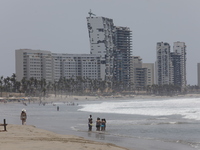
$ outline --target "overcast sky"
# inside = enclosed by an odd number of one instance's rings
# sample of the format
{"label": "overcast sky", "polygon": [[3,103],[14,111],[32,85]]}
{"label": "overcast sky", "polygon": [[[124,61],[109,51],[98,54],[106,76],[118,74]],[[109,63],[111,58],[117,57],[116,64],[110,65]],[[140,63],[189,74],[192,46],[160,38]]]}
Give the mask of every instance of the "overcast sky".
{"label": "overcast sky", "polygon": [[187,83],[193,85],[197,85],[197,64],[200,60],[200,0],[0,0],[0,67],[0,75],[5,77],[10,76],[15,72],[15,50],[17,49],[24,48],[46,50],[58,53],[89,53],[90,49],[86,18],[90,9],[92,9],[92,12],[98,16],[101,16],[113,19],[115,26],[128,26],[132,31],[133,56],[139,56],[142,58],[144,63],[154,63],[156,59],[156,43],[161,41],[169,43],[172,51],[174,42],[178,41],[185,42],[187,46]]}

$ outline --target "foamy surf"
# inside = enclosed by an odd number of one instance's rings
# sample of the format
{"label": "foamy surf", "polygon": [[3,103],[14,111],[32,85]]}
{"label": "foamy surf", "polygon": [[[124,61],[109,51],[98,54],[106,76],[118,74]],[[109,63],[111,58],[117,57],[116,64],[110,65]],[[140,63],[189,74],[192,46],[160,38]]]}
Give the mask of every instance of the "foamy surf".
{"label": "foamy surf", "polygon": [[96,104],[87,104],[81,105],[79,106],[83,107],[78,110],[80,111],[94,112],[97,113],[99,112],[104,113],[108,113],[129,114],[139,115],[158,116],[180,115],[184,118],[198,120],[200,120],[200,99],[198,98],[192,98],[190,99],[178,99],[158,100],[137,100],[121,101],[113,102],[115,101],[109,102],[104,102]]}

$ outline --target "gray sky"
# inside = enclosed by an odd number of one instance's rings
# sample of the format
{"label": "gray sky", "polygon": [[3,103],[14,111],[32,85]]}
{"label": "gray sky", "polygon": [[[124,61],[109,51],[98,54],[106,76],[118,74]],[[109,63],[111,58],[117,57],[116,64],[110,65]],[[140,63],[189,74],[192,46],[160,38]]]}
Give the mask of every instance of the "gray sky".
{"label": "gray sky", "polygon": [[92,9],[92,12],[98,16],[102,16],[112,18],[116,26],[128,26],[132,31],[133,35],[132,39],[133,49],[133,55],[142,57],[144,63],[154,63],[156,59],[156,42],[168,42],[171,46],[171,52],[173,47],[173,42],[179,41],[187,43],[187,80],[188,84],[195,85],[197,84],[197,63],[200,62],[200,52],[199,47],[200,41],[200,0],[0,0],[0,31],[0,75],[5,77],[10,76],[15,72],[15,49],[25,48],[47,50],[59,53],[90,53],[88,30],[87,29],[86,18],[90,9]]}

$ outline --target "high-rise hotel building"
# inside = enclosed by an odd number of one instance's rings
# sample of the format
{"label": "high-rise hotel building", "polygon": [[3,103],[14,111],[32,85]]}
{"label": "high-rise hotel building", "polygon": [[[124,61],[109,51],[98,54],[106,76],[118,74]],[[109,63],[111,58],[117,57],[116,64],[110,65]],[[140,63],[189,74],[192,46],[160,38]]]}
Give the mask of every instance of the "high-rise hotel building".
{"label": "high-rise hotel building", "polygon": [[[185,87],[187,83],[186,76],[186,46],[184,42],[183,42],[177,41],[179,42],[174,42],[173,49],[173,53],[179,55],[180,59],[180,81],[181,81],[180,85],[183,87]],[[174,76],[176,76],[175,74]]]}
{"label": "high-rise hotel building", "polygon": [[170,62],[170,45],[167,43],[159,42],[157,43],[156,54],[157,59],[156,64],[156,78],[157,76],[156,83],[159,85],[169,84],[172,83],[171,79]]}
{"label": "high-rise hotel building", "polygon": [[102,75],[102,79],[108,81],[112,82],[113,78],[113,64],[114,58],[113,54],[114,48],[114,27],[113,20],[108,18],[102,17],[95,17],[89,16],[91,17],[87,17],[87,25],[89,34],[90,46],[90,54],[100,54],[101,56],[101,64],[104,64],[105,66],[106,67],[102,70],[105,70],[104,77]]}
{"label": "high-rise hotel building", "polygon": [[113,20],[108,18],[102,17],[97,17],[89,16],[91,17],[87,17],[87,23],[89,35],[90,45],[90,53],[93,54],[98,54],[102,55],[101,64],[105,64],[105,80],[114,83],[114,82],[121,83],[121,86],[122,84],[124,88],[129,88],[131,84],[130,73],[131,75],[130,63],[130,59],[132,47],[132,38],[131,40],[132,34],[130,28],[126,27],[120,27],[114,26]]}
{"label": "high-rise hotel building", "polygon": [[24,78],[29,79],[32,77],[41,80],[42,78],[46,79],[47,82],[52,82],[57,81],[62,77],[66,77],[64,78],[69,79],[71,78],[76,79],[76,77],[80,77],[85,78],[101,80],[101,59],[100,55],[92,54],[68,54],[52,53],[49,51],[39,50],[23,49],[19,49],[15,51],[16,65],[16,76],[18,81],[22,80]]}
{"label": "high-rise hotel building", "polygon": [[169,84],[178,85],[182,87],[185,87],[187,82],[186,81],[186,46],[184,42],[181,42],[177,41],[179,42],[174,42],[173,48],[173,52],[170,52],[170,46],[168,43],[158,42],[157,45],[157,50],[156,55],[157,53],[156,70],[156,83],[159,85]]}

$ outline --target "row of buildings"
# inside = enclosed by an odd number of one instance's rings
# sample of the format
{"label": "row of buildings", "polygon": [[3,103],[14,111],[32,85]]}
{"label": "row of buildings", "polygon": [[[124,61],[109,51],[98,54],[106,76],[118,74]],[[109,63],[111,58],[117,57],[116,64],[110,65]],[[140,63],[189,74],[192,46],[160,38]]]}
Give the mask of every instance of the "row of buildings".
{"label": "row of buildings", "polygon": [[53,53],[49,51],[41,50],[21,49],[15,50],[16,64],[16,72],[17,80],[19,81],[24,77],[28,79],[32,77],[39,80],[43,78],[51,82],[58,81],[61,77],[65,77],[67,79],[79,77],[100,80],[104,80],[108,82],[112,85],[117,83],[124,89],[142,89],[149,85],[158,84],[177,84],[183,86],[186,84],[186,70],[185,66],[186,60],[185,44],[182,42],[174,42],[174,52],[170,52],[170,47],[168,43],[161,42],[157,43],[157,59],[154,71],[154,63],[143,63],[141,58],[138,56],[132,56],[132,31],[127,27],[115,26],[112,19],[93,16],[90,12],[90,16],[87,19],[87,26],[89,35],[90,47],[90,54],[77,54],[57,53]]}

